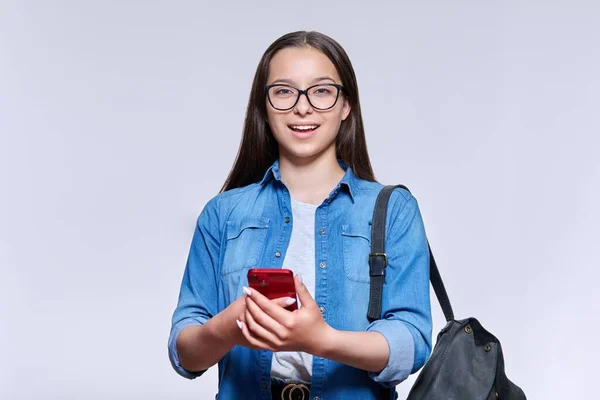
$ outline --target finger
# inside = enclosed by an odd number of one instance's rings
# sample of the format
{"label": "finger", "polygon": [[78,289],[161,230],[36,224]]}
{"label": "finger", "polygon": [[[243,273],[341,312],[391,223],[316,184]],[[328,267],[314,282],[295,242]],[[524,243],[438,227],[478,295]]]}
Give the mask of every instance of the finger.
{"label": "finger", "polygon": [[[278,322],[276,321],[258,307],[258,306],[252,299],[248,298],[246,307],[252,319],[259,325],[265,329],[269,332],[269,337],[260,335],[271,342],[279,347],[281,344],[280,340],[285,340],[287,336],[287,329]],[[276,337],[277,341],[273,341],[272,337]]]}
{"label": "finger", "polygon": [[279,343],[277,337],[256,321],[251,312],[247,309],[245,317],[246,319],[245,323],[249,331],[253,337],[265,343],[271,347],[278,347]]}
{"label": "finger", "polygon": [[241,330],[243,335],[246,340],[251,346],[253,348],[258,349],[273,350],[270,346],[258,339],[253,336],[249,330],[246,323],[238,320],[238,326]]}
{"label": "finger", "polygon": [[272,302],[284,308],[288,307],[296,302],[296,300],[295,298],[287,297],[280,297],[282,298],[271,299],[271,303]]}
{"label": "finger", "polygon": [[[251,294],[247,298],[251,298],[255,303],[259,307],[267,314],[272,318],[278,322],[282,324],[286,324],[291,316],[291,312],[283,308],[257,291],[255,290],[249,289]],[[248,306],[248,303],[245,304]]]}
{"label": "finger", "polygon": [[302,281],[300,275],[296,275],[294,280],[295,284],[295,289],[302,307],[313,306],[317,306],[313,298],[308,290]]}

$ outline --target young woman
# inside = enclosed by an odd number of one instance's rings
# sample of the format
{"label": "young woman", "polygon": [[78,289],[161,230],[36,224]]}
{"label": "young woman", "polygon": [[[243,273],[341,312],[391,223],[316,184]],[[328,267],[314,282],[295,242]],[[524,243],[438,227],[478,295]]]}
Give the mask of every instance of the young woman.
{"label": "young woman", "polygon": [[[398,384],[422,367],[431,353],[432,329],[429,293],[429,253],[421,215],[415,198],[405,190],[397,189],[389,201],[386,247],[388,257],[381,319],[370,324],[367,316],[370,282],[368,259],[370,251],[371,221],[376,197],[384,185],[376,183],[367,151],[355,74],[345,50],[335,41],[322,33],[301,31],[282,36],[266,50],[257,69],[248,104],[243,136],[238,155],[221,192],[209,201],[198,218],[170,332],[169,355],[174,369],[182,376],[193,380],[218,362],[219,372],[218,399],[264,399],[365,400],[387,398]],[[295,300],[290,298],[270,300],[248,287],[247,271],[252,268],[288,268],[294,272],[299,309],[291,312],[284,308]]]}

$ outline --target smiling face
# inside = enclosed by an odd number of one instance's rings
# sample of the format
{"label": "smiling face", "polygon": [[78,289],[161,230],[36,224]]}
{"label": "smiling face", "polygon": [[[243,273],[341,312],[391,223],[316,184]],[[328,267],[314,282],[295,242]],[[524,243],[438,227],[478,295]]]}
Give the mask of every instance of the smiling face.
{"label": "smiling face", "polygon": [[[334,106],[326,110],[320,110],[312,106],[303,94],[293,108],[286,111],[281,111],[274,108],[272,103],[267,101],[267,117],[270,129],[278,143],[280,156],[291,159],[319,157],[324,154],[335,154],[335,143],[341,122],[347,118],[350,112],[350,106],[341,91]],[[342,84],[338,73],[332,62],[320,51],[310,47],[296,48],[281,49],[271,59],[267,81],[267,85],[278,84],[291,86],[302,90],[318,84],[324,85],[310,90],[309,95],[315,107],[322,108],[329,103],[328,97],[335,96],[338,90],[329,84]],[[281,86],[271,91],[271,99],[278,108],[286,108],[279,105],[292,103],[286,103],[286,97],[290,96],[295,100],[295,90],[289,87]],[[277,101],[274,96],[279,96]]]}

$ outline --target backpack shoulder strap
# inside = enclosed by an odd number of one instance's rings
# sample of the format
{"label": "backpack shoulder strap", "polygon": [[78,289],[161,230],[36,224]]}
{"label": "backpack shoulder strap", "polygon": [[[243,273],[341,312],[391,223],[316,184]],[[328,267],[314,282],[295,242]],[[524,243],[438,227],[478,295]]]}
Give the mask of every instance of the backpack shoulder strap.
{"label": "backpack shoulder strap", "polygon": [[[369,256],[370,280],[370,292],[368,313],[367,316],[370,322],[380,319],[382,315],[382,303],[383,289],[385,281],[385,269],[388,263],[385,247],[386,221],[389,200],[393,191],[397,188],[402,188],[410,192],[410,191],[405,185],[387,185],[379,193],[375,203],[371,232],[371,253]],[[436,295],[447,321],[454,321],[454,314],[447,293],[430,247],[428,241],[428,246],[430,257],[430,280]]]}

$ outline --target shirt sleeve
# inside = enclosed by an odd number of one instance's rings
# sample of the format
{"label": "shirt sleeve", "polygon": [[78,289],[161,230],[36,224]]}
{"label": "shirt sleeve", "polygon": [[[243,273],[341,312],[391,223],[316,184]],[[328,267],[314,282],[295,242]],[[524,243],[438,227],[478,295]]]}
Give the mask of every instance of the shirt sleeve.
{"label": "shirt sleeve", "polygon": [[197,220],[180,288],[178,302],[172,317],[170,334],[168,341],[168,352],[171,365],[179,375],[189,379],[193,379],[201,375],[206,371],[188,371],[181,366],[176,345],[177,339],[182,330],[188,326],[204,324],[217,313],[217,291],[216,270],[218,263],[220,248],[220,233],[218,214],[218,196],[207,203]]}
{"label": "shirt sleeve", "polygon": [[371,378],[385,386],[390,387],[398,385],[424,365],[431,353],[432,341],[432,325],[429,282],[430,255],[423,223],[417,201],[406,189],[396,189],[393,195],[395,199],[387,214],[386,249],[388,260],[382,300],[382,319],[372,322],[366,330],[380,332],[387,340],[389,347],[389,358],[386,367],[378,373],[369,372]]}

